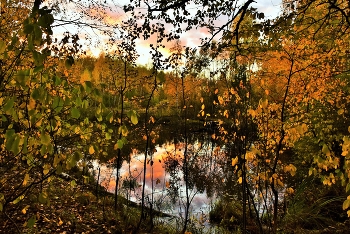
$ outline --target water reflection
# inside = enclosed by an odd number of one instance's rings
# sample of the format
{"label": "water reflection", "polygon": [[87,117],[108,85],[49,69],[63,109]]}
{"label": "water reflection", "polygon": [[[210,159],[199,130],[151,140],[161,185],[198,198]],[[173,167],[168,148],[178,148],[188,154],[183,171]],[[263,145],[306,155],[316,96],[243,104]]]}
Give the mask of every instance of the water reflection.
{"label": "water reflection", "polygon": [[[185,144],[181,143],[174,144],[169,142],[156,147],[147,158],[146,179],[145,189],[146,193],[145,199],[147,207],[151,204],[156,209],[169,214],[183,215],[185,200],[185,183],[183,180],[183,160]],[[224,150],[216,146],[210,140],[203,143],[198,141],[187,145],[188,164],[189,172],[189,193],[191,201],[190,212],[192,215],[199,214],[207,214],[215,197],[216,191],[216,187],[222,185],[223,176],[222,165],[226,163]],[[130,162],[124,162],[120,171],[121,182],[119,188],[120,194],[133,201],[139,203],[141,199],[143,176],[143,166],[145,158],[144,154],[134,149],[130,156]],[[95,170],[98,166],[101,168],[100,183],[111,192],[115,192],[115,184],[116,170],[109,168],[105,165],[101,165],[95,164]]]}

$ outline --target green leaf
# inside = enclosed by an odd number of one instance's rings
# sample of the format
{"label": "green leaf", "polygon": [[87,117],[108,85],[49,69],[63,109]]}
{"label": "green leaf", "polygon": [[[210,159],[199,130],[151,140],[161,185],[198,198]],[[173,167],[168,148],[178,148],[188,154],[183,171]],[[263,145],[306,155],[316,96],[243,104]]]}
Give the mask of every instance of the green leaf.
{"label": "green leaf", "polygon": [[50,25],[54,22],[54,18],[53,18],[52,14],[51,14],[46,13],[42,15],[38,20],[38,25],[42,26],[42,27],[46,28],[50,27]]}
{"label": "green leaf", "polygon": [[103,119],[102,116],[100,114],[96,116],[97,119],[100,123]]}
{"label": "green leaf", "polygon": [[82,158],[83,158],[83,156],[81,152],[77,151],[75,151],[73,155],[73,159],[77,162]]}
{"label": "green leaf", "polygon": [[61,165],[59,165],[61,164],[57,165],[56,172],[58,175],[62,173],[63,169]]}
{"label": "green leaf", "polygon": [[136,111],[132,110],[131,109],[128,113],[128,117],[129,117],[132,123],[132,124],[136,125],[138,122],[138,116]]}
{"label": "green leaf", "polygon": [[20,140],[20,136],[17,134],[15,134],[15,138],[13,142],[12,143],[11,151],[15,154],[13,155],[17,155],[20,151],[20,145],[19,147]]}
{"label": "green leaf", "polygon": [[41,28],[37,25],[34,25],[34,40],[38,46],[39,44],[40,46],[42,39],[42,32]]}
{"label": "green leaf", "polygon": [[15,130],[13,129],[8,129],[7,131],[6,129],[5,138],[6,139],[10,139],[8,138],[14,137],[15,133]]}
{"label": "green leaf", "polygon": [[106,136],[106,140],[110,140],[112,136],[111,133],[107,132],[106,131],[105,138]]}
{"label": "green leaf", "polygon": [[35,215],[34,215],[28,220],[27,225],[30,229],[31,228],[35,225],[36,219]]}
{"label": "green leaf", "polygon": [[81,98],[79,97],[77,97],[75,101],[75,105],[78,106],[82,106],[82,102],[83,103]]}
{"label": "green leaf", "polygon": [[0,54],[4,53],[5,49],[6,49],[6,45],[4,41],[2,40],[0,40]]}
{"label": "green leaf", "polygon": [[127,114],[127,115],[130,119],[133,124],[136,125],[138,122],[138,115],[136,111],[134,110],[130,110]]}
{"label": "green leaf", "polygon": [[76,181],[74,180],[73,179],[70,183],[71,187],[75,187],[76,185]]}
{"label": "green leaf", "polygon": [[322,151],[326,156],[329,156],[330,155],[330,151],[328,146],[326,145],[328,144],[323,144]]}
{"label": "green leaf", "polygon": [[91,92],[92,88],[92,83],[89,81],[85,81],[84,86],[84,88],[87,93]]}
{"label": "green leaf", "polygon": [[4,211],[3,210],[3,205],[0,201],[0,212]]}
{"label": "green leaf", "polygon": [[5,134],[6,143],[5,146],[8,151],[11,151],[12,150],[12,146],[16,136],[15,131],[16,130],[11,129],[9,130],[7,130]]}
{"label": "green leaf", "polygon": [[86,109],[89,107],[89,101],[88,100],[84,100],[82,104],[82,107]]}
{"label": "green leaf", "polygon": [[29,72],[30,74],[29,70],[20,70],[22,71],[18,71],[16,77],[15,75],[17,83],[21,85],[23,87],[25,86],[27,81],[29,77]]}
{"label": "green leaf", "polygon": [[62,81],[60,78],[61,77],[55,76],[54,75],[53,81],[54,79],[54,83],[56,86],[61,85]]}
{"label": "green leaf", "polygon": [[42,66],[43,69],[45,67],[42,65],[44,58],[44,56],[39,52],[35,50],[32,50],[32,52],[35,64],[40,67]]}
{"label": "green leaf", "polygon": [[2,122],[7,122],[7,119],[5,115],[1,115],[1,118]]}
{"label": "green leaf", "polygon": [[18,197],[13,201],[13,204],[16,204],[21,201],[24,197],[24,195],[22,195]]}
{"label": "green leaf", "polygon": [[36,73],[37,73],[43,70],[44,66],[45,65],[40,65],[35,67],[33,72]]}
{"label": "green leaf", "polygon": [[66,68],[70,68],[74,63],[74,58],[72,56],[68,56],[65,62],[65,64]]}
{"label": "green leaf", "polygon": [[48,200],[47,199],[47,195],[44,193],[40,193],[38,197],[38,201],[42,204],[46,204]]}
{"label": "green leaf", "polygon": [[3,106],[3,110],[6,112],[10,110],[12,107],[13,109],[14,101],[14,97],[13,97],[8,100],[7,101],[5,105]]}
{"label": "green leaf", "polygon": [[118,149],[122,149],[124,144],[124,141],[121,139],[117,141],[117,147]]}
{"label": "green leaf", "polygon": [[350,183],[348,183],[346,187],[346,191],[347,193],[350,189]]}
{"label": "green leaf", "polygon": [[47,146],[43,144],[42,145],[40,150],[40,154],[43,156],[47,154],[48,150],[47,151]]}
{"label": "green leaf", "polygon": [[71,115],[72,117],[77,119],[78,118],[80,117],[80,111],[75,107],[74,106],[71,110]]}
{"label": "green leaf", "polygon": [[113,112],[111,112],[106,116],[106,120],[110,122],[111,124],[113,120]]}
{"label": "green leaf", "polygon": [[43,131],[41,133],[41,142],[43,145],[47,145],[50,144],[51,137],[50,136],[50,135]]}
{"label": "green leaf", "polygon": [[124,137],[122,137],[122,138],[118,140],[116,146],[115,144],[115,149],[122,149],[125,144],[127,143],[127,139]]}
{"label": "green leaf", "polygon": [[62,110],[63,106],[63,102],[64,102],[62,98],[58,96],[55,96],[53,100],[52,107],[56,112],[60,112]]}
{"label": "green leaf", "polygon": [[27,161],[27,165],[32,166],[34,165],[34,159],[32,155],[27,155],[26,157]]}
{"label": "green leaf", "polygon": [[132,115],[131,118],[131,122],[135,125],[138,123],[138,119],[136,115]]}
{"label": "green leaf", "polygon": [[37,100],[41,99],[41,92],[39,91],[42,91],[38,88],[34,89],[31,95],[34,100]]}
{"label": "green leaf", "polygon": [[34,26],[31,24],[25,24],[24,26],[24,30],[23,31],[25,34],[29,34],[34,30]]}

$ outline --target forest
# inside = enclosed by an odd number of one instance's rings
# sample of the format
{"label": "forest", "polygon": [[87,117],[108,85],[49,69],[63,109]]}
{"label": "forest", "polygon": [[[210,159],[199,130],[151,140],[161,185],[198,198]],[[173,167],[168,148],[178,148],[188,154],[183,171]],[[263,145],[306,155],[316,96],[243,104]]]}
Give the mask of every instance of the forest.
{"label": "forest", "polygon": [[[185,234],[214,233],[350,233],[350,95],[350,2],[346,0],[282,0],[279,14],[271,19],[253,5],[265,0],[224,1],[218,0],[131,0],[127,1],[103,0],[0,0],[0,233],[181,233]],[[151,40],[148,63],[144,66],[137,62],[143,56],[137,49],[143,40]],[[189,47],[186,36],[195,32],[199,45]],[[96,56],[89,49],[97,45],[104,49]],[[115,19],[117,12],[123,12],[124,17]]]}

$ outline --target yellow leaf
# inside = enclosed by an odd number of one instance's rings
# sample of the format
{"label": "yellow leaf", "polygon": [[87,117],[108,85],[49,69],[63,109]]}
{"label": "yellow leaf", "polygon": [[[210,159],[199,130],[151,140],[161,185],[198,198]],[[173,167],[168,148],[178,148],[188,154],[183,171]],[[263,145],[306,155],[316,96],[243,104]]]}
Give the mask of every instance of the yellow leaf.
{"label": "yellow leaf", "polygon": [[313,173],[314,172],[314,168],[310,168],[309,171],[309,175],[310,177]]}
{"label": "yellow leaf", "polygon": [[28,110],[32,110],[35,109],[35,105],[36,103],[34,99],[30,98],[28,105]]}
{"label": "yellow leaf", "polygon": [[282,187],[284,186],[283,182],[279,179],[277,179],[277,184]]}
{"label": "yellow leaf", "polygon": [[293,194],[294,193],[294,189],[292,188],[287,188],[286,191],[288,194]]}
{"label": "yellow leaf", "polygon": [[31,206],[29,205],[25,206],[22,210],[22,213],[25,214],[26,214],[27,209]]}
{"label": "yellow leaf", "polygon": [[242,177],[239,177],[238,182],[240,184],[242,184]]}
{"label": "yellow leaf", "polygon": [[269,95],[269,90],[266,89],[265,92],[266,95]]}
{"label": "yellow leaf", "polygon": [[47,168],[43,170],[43,174],[46,175],[48,174],[50,170]]}
{"label": "yellow leaf", "polygon": [[220,91],[219,90],[217,87],[214,92],[214,94],[216,94]]}
{"label": "yellow leaf", "polygon": [[224,113],[224,117],[228,118],[229,117],[228,110],[225,110]]}
{"label": "yellow leaf", "polygon": [[268,101],[266,98],[265,100],[261,102],[261,105],[263,109],[267,108],[268,106]]}
{"label": "yellow leaf", "polygon": [[91,145],[89,148],[89,153],[90,155],[94,154],[95,151],[93,146]]}
{"label": "yellow leaf", "polygon": [[201,109],[204,110],[205,109],[205,105],[203,104],[202,103]]}
{"label": "yellow leaf", "polygon": [[326,145],[328,144],[324,144],[322,148],[322,152],[327,156],[331,156],[329,155],[331,154],[328,146]]}
{"label": "yellow leaf", "polygon": [[232,159],[232,166],[235,166],[238,162],[238,157],[236,157]]}
{"label": "yellow leaf", "polygon": [[23,181],[23,185],[26,186],[26,184],[27,184],[30,177],[29,178],[29,174],[26,174]]}
{"label": "yellow leaf", "polygon": [[343,210],[347,210],[345,209],[349,208],[350,204],[350,196],[348,196],[346,200],[344,202],[342,208],[343,206]]}
{"label": "yellow leaf", "polygon": [[290,166],[290,174],[293,176],[295,176],[297,168],[292,164],[288,165]]}
{"label": "yellow leaf", "polygon": [[60,218],[59,216],[59,220],[58,225],[59,226],[63,224],[63,222]]}
{"label": "yellow leaf", "polygon": [[250,109],[247,111],[249,115],[250,115],[254,118],[256,115],[256,114],[255,110],[251,109]]}
{"label": "yellow leaf", "polygon": [[344,109],[339,109],[337,113],[340,115],[342,115],[344,113]]}

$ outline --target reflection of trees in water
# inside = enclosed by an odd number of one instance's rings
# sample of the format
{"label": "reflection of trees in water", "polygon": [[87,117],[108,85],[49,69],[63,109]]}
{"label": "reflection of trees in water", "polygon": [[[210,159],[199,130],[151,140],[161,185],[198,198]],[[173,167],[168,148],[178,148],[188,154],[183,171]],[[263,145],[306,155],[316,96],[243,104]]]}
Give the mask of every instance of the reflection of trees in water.
{"label": "reflection of trees in water", "polygon": [[[180,135],[176,135],[177,139],[174,145],[174,134],[177,130],[176,126],[166,125],[159,128],[161,139],[157,139],[152,145],[152,157],[148,156],[146,184],[146,207],[152,205],[155,209],[167,212],[177,213],[177,210],[183,211],[185,183],[183,179],[184,175],[184,162],[183,157],[185,144]],[[224,148],[217,145],[211,138],[212,133],[204,131],[199,132],[195,131],[188,134],[187,154],[188,156],[187,164],[188,168],[188,187],[191,192],[191,203],[195,196],[201,194],[205,194],[210,198],[222,193],[225,177],[224,173],[226,164],[228,159]],[[140,189],[142,185],[142,180],[144,155],[142,153],[142,142],[136,136],[134,140],[129,142],[122,150],[122,157],[126,159],[122,166],[120,195],[124,196],[128,199],[138,202],[140,198]],[[102,183],[108,187],[109,191],[113,191],[115,184],[113,176],[109,176],[109,182]],[[196,199],[203,199],[203,195],[199,195]],[[152,169],[154,175],[153,180],[151,176]],[[164,143],[157,147],[158,142]],[[199,124],[203,127],[203,122]],[[151,199],[153,193],[154,200]],[[196,210],[201,207],[195,207]],[[194,128],[199,129],[196,125]]]}
{"label": "reflection of trees in water", "polygon": [[224,159],[225,155],[223,151],[220,147],[215,145],[212,141],[207,141],[199,144],[200,148],[196,149],[190,146],[189,169],[189,185],[191,189],[196,188],[200,194],[206,192],[207,196],[210,197],[215,196],[215,194],[221,190],[222,181],[223,175],[221,164],[225,161]]}
{"label": "reflection of trees in water", "polygon": [[166,182],[167,191],[172,202],[172,204],[176,204],[176,200],[179,196],[179,192],[180,186],[179,182],[181,181],[180,170],[180,162],[181,158],[177,155],[176,154],[176,149],[174,153],[171,152],[167,152],[167,155],[164,161],[165,167],[166,172],[169,173],[169,180],[170,181]]}
{"label": "reflection of trees in water", "polygon": [[[223,173],[223,166],[227,161],[225,152],[221,147],[216,145],[208,134],[204,132],[200,133],[189,134],[189,143],[187,146],[187,153],[188,157],[187,164],[188,174],[187,178],[188,180],[187,184],[188,188],[191,192],[191,202],[196,194],[201,194],[205,193],[208,197],[215,197],[222,189],[222,184],[224,176]],[[173,204],[183,204],[181,191],[185,188],[185,182],[183,181],[184,169],[184,165],[183,154],[185,145],[182,143],[178,143],[176,149],[172,152],[167,152],[167,157],[165,158],[164,165],[169,176],[167,187],[167,192],[170,197]]]}

